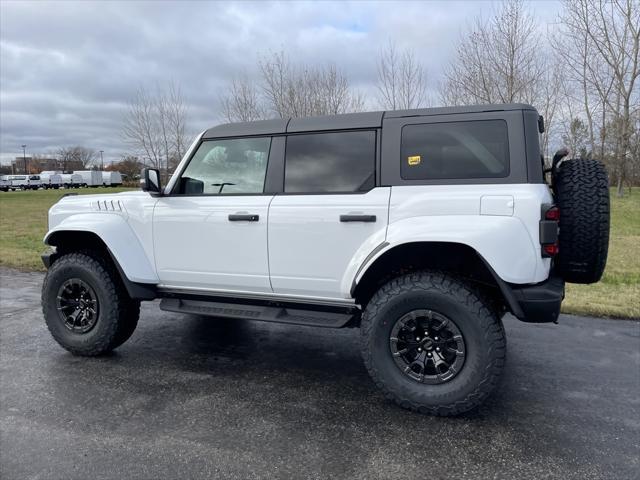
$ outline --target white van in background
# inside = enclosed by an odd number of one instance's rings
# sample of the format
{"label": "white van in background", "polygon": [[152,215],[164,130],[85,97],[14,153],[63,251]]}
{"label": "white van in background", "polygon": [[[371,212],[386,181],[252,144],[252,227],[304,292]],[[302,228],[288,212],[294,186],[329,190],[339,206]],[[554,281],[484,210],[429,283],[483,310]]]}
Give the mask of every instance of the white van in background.
{"label": "white van in background", "polygon": [[28,189],[29,182],[27,175],[6,175],[5,179],[7,183],[7,189],[13,190],[17,190],[21,189],[23,190]]}
{"label": "white van in background", "polygon": [[60,174],[62,185],[66,188],[79,188],[85,186],[84,180],[82,176],[74,173],[75,174]]}
{"label": "white van in background", "polygon": [[42,183],[40,175],[29,175],[27,179],[27,189],[35,190],[39,189],[42,185]]}
{"label": "white van in background", "polygon": [[52,188],[57,189],[61,187],[63,183],[61,174],[52,172],[41,172],[40,176],[42,187],[46,189]]}
{"label": "white van in background", "polygon": [[73,171],[73,173],[81,176],[83,180],[82,183],[89,187],[97,187],[103,185],[103,176],[101,171],[95,170],[81,170],[77,171]]}
{"label": "white van in background", "polygon": [[114,171],[102,171],[103,185],[106,186],[118,186],[122,184],[122,176],[120,172]]}

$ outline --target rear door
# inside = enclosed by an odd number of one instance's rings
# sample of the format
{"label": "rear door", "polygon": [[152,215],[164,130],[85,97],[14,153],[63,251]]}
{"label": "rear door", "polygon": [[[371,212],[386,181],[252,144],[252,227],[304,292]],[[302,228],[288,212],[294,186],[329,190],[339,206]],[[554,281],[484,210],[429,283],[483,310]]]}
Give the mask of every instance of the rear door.
{"label": "rear door", "polygon": [[294,134],[287,136],[284,175],[284,192],[275,196],[269,210],[269,258],[271,283],[274,293],[286,295],[300,295],[323,298],[345,298],[349,293],[340,290],[345,272],[357,251],[369,241],[372,249],[383,240],[386,229],[390,187],[376,187],[377,139],[379,132],[373,129],[331,132]]}

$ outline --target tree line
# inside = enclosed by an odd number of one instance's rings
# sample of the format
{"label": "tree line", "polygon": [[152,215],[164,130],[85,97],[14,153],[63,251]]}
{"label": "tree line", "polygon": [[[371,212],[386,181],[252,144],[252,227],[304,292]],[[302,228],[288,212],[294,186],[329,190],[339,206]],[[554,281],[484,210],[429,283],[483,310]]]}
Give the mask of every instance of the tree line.
{"label": "tree line", "polygon": [[[640,185],[640,61],[640,2],[636,0],[565,0],[559,19],[548,25],[541,25],[523,0],[508,0],[499,4],[490,15],[475,20],[460,34],[453,57],[439,79],[431,79],[421,59],[429,52],[401,48],[391,40],[379,53],[376,62],[375,95],[369,99],[352,86],[347,75],[334,62],[322,65],[292,62],[286,52],[263,54],[257,61],[257,77],[241,74],[230,80],[228,87],[218,102],[224,120],[232,122],[279,118],[337,114],[375,109],[393,110],[426,107],[497,103],[526,103],[534,105],[545,118],[546,131],[541,138],[541,147],[546,158],[553,155],[552,149],[566,145],[574,157],[603,159],[620,196],[625,185]],[[129,106],[124,124],[123,135],[144,162],[169,172],[186,151],[187,108],[179,88],[171,82],[166,88],[157,88],[152,92],[141,88]]]}

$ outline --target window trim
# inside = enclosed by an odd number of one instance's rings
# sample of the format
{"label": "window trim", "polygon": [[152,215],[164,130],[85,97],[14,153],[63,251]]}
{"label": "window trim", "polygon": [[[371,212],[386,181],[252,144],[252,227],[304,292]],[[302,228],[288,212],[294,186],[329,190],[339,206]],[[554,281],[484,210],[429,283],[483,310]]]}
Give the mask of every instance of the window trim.
{"label": "window trim", "polygon": [[[296,132],[288,133],[285,137],[285,142],[282,160],[283,164],[282,173],[281,191],[276,195],[289,196],[318,195],[362,195],[367,193],[379,186],[379,172],[380,154],[381,128],[354,128],[350,129],[316,130],[301,132]],[[293,136],[310,135],[319,135],[335,133],[352,133],[355,132],[374,132],[374,152],[373,167],[374,181],[372,187],[366,190],[350,191],[315,192],[285,192],[286,170],[286,158],[288,138]]]}
{"label": "window trim", "polygon": [[[266,134],[254,135],[210,138],[201,138],[196,148],[194,148],[191,155],[179,171],[174,172],[177,177],[170,192],[164,192],[164,197],[226,197],[243,196],[273,196],[275,192],[266,192],[266,188],[272,163],[271,157],[274,149],[274,143],[278,137],[282,137],[282,135]],[[191,194],[178,193],[176,191],[180,186],[182,176],[199,150],[203,143],[215,141],[236,140],[246,139],[248,138],[270,138],[270,143],[266,169],[262,192],[246,193],[217,194],[213,193]]]}
{"label": "window trim", "polygon": [[[400,174],[400,178],[404,181],[440,181],[475,180],[486,180],[507,179],[511,174],[511,160],[509,132],[509,126],[507,120],[500,118],[493,119],[472,119],[453,121],[453,120],[437,122],[413,123],[403,125],[400,129],[400,154],[399,158]],[[507,159],[506,169],[502,175],[481,176],[483,177],[475,176],[440,177],[434,178],[408,178],[403,175],[404,156],[403,153],[403,141],[404,129],[408,127],[430,126],[434,125],[451,124],[478,123],[481,122],[499,122],[503,124],[506,132],[506,161]]]}

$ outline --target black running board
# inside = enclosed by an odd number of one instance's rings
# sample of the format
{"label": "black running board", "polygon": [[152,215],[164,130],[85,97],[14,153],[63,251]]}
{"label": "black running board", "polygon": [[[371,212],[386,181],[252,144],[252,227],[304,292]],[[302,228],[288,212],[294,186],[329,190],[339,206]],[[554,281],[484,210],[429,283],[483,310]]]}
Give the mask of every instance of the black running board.
{"label": "black running board", "polygon": [[335,328],[343,327],[355,316],[351,313],[318,311],[276,306],[253,305],[173,298],[163,298],[160,304],[161,310],[183,313],[228,318],[232,318],[312,326]]}

